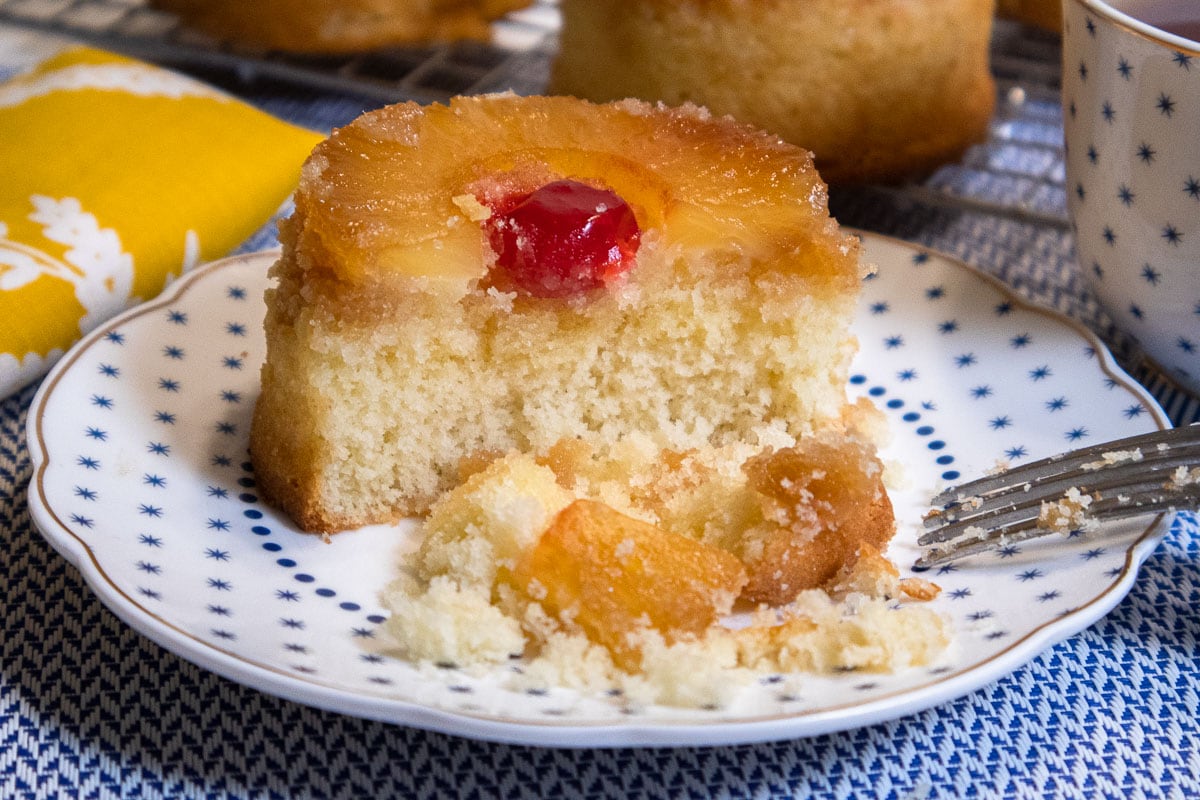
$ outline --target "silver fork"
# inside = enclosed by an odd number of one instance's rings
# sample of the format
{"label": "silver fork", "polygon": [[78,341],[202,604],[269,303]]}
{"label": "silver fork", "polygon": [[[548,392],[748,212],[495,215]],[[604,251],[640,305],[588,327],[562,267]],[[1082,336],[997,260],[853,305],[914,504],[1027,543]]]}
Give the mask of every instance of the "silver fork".
{"label": "silver fork", "polygon": [[1056,533],[1069,534],[1090,530],[1104,521],[1200,507],[1200,424],[1138,435],[1059,454],[946,489],[931,500],[932,510],[925,517],[926,532],[917,539],[924,552],[914,566],[920,570],[996,547]]}

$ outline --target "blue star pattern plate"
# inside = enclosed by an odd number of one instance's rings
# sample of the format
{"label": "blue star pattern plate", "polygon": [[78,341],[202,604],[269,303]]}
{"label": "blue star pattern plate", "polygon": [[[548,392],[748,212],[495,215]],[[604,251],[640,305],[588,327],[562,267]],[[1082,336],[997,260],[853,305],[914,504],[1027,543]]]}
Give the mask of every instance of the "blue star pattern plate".
{"label": "blue star pattern plate", "polygon": [[[1100,618],[1129,590],[1140,564],[1165,532],[1165,519],[1118,524],[1087,538],[1058,538],[990,553],[925,576],[944,588],[934,603],[954,624],[955,643],[935,664],[894,674],[768,675],[719,710],[631,706],[614,692],[518,691],[508,683],[519,662],[482,674],[414,665],[387,655],[378,594],[415,543],[415,525],[374,526],[323,539],[302,533],[258,497],[245,447],[264,346],[261,330],[266,270],[275,255],[264,253],[216,262],[183,278],[160,297],[100,327],[63,358],[42,386],[30,412],[28,437],[35,465],[29,500],[35,524],[118,616],[163,647],[229,679],[315,707],[477,738],[552,746],[715,745],[812,735],[898,717],[969,692],[1007,673],[1049,645]],[[927,498],[940,487],[997,466],[1166,425],[1154,402],[1117,368],[1095,338],[1053,314],[1027,305],[992,280],[957,262],[898,241],[864,234],[868,257],[880,270],[866,285],[856,329],[863,348],[853,367],[852,391],[872,399],[889,417],[895,438],[883,454],[903,477],[893,495],[900,526],[890,554],[902,568],[912,563]]]}

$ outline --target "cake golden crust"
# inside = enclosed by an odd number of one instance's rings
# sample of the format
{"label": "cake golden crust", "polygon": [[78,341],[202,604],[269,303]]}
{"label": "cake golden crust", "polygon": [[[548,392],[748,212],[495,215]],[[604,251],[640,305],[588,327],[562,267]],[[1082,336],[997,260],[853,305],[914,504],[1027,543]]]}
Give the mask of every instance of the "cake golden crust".
{"label": "cake golden crust", "polygon": [[297,52],[325,53],[350,52],[402,44],[413,44],[460,39],[486,39],[489,34],[489,23],[509,12],[527,6],[531,0],[151,0],[151,5],[179,15],[186,25],[216,38],[249,47]]}
{"label": "cake golden crust", "polygon": [[854,563],[865,546],[872,551],[884,550],[894,532],[894,511],[882,480],[883,467],[874,452],[874,446],[853,438],[814,435],[796,447],[761,454],[748,461],[744,468],[752,486],[764,500],[764,516],[772,523],[761,535],[751,532],[752,546],[742,543],[740,548],[750,576],[743,596],[748,600],[776,605],[790,601],[801,591],[823,587],[846,565]]}
{"label": "cake golden crust", "polygon": [[821,175],[831,183],[898,181],[922,175],[955,158],[985,135],[994,104],[994,88],[987,60],[994,0],[564,0],[560,49],[552,72],[551,91],[599,101],[633,96],[672,104],[691,101],[765,129],[813,152]]}

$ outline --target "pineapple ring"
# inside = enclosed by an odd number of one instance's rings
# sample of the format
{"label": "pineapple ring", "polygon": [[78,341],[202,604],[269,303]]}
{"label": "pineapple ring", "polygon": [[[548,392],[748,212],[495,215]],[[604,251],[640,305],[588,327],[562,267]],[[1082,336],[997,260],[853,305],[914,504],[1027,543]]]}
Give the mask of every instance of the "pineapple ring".
{"label": "pineapple ring", "polygon": [[805,278],[812,293],[852,290],[860,275],[846,266],[855,260],[820,255],[856,246],[832,221],[811,211],[826,204],[826,190],[807,153],[759,131],[691,105],[673,109],[631,100],[597,106],[571,98],[492,95],[456,98],[448,105],[397,104],[364,115],[317,146],[305,167],[295,215],[284,235],[295,237],[301,250],[315,255],[306,267],[337,285],[405,288],[455,297],[464,295],[485,273],[493,258],[481,227],[466,216],[452,198],[488,191],[488,184],[530,190],[559,177],[604,184],[630,203],[643,229],[655,229],[665,245],[728,252],[732,257],[772,267],[770,253],[811,251]]}

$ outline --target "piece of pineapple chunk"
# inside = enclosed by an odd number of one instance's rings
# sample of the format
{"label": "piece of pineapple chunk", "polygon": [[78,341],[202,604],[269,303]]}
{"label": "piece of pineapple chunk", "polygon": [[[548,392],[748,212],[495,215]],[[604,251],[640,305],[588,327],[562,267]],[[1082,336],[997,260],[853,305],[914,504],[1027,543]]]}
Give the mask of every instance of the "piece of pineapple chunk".
{"label": "piece of pineapple chunk", "polygon": [[722,550],[658,528],[594,501],[577,500],[561,511],[530,552],[520,562],[511,575],[512,583],[559,621],[582,630],[589,639],[607,648],[621,667],[635,671],[641,660],[639,634],[653,628],[669,642],[703,634],[715,621],[729,612],[748,577],[739,559]]}
{"label": "piece of pineapple chunk", "polygon": [[758,492],[766,524],[746,535],[740,552],[750,575],[744,599],[776,605],[790,602],[799,592],[823,586],[845,565],[853,562],[863,545],[882,552],[895,531],[894,511],[882,479],[883,467],[871,444],[849,437],[824,434],[805,439],[793,447],[767,451],[749,460],[743,467],[751,487]]}

